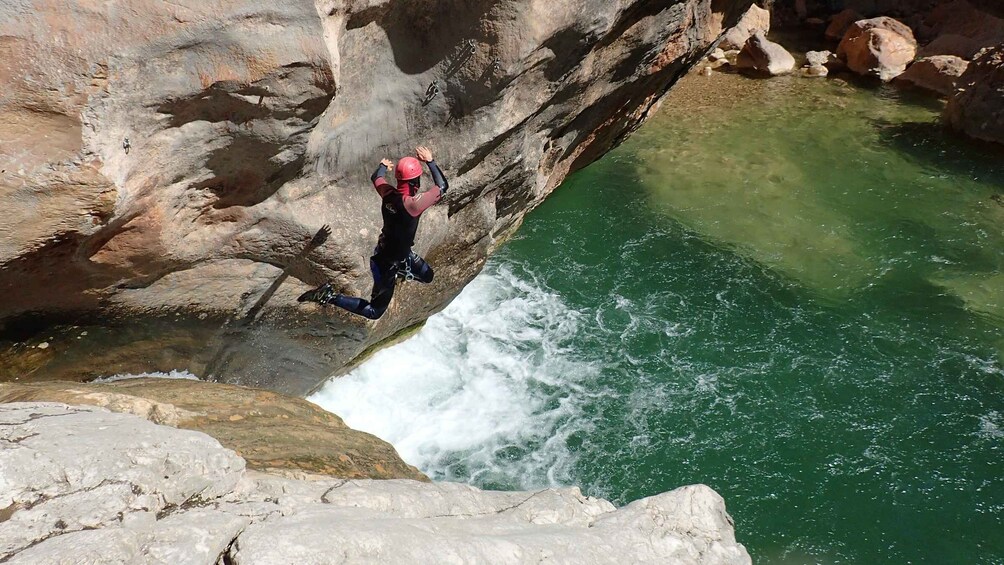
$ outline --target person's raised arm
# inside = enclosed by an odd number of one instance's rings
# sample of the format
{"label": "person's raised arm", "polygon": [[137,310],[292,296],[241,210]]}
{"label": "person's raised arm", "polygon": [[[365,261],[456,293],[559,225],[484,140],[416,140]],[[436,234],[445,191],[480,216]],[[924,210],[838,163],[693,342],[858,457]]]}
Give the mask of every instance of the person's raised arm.
{"label": "person's raised arm", "polygon": [[417,157],[428,165],[434,181],[444,195],[448,187],[448,182],[440,169],[434,160],[431,150],[424,146],[418,146],[416,150]]}
{"label": "person's raised arm", "polygon": [[390,184],[384,179],[384,176],[393,164],[390,160],[385,158],[386,159],[382,159],[378,167],[371,177],[371,180],[375,188],[381,196],[385,196],[392,188]]}
{"label": "person's raised arm", "polygon": [[437,185],[431,189],[411,197],[405,198],[405,207],[409,214],[416,217],[440,200],[445,191],[445,179],[438,167],[434,164],[432,153],[427,147],[420,146],[416,148],[416,154],[419,160],[427,163],[430,167]]}
{"label": "person's raised arm", "polygon": [[427,163],[435,183],[441,190],[444,196],[448,188],[448,182],[440,169],[434,160],[429,160]]}

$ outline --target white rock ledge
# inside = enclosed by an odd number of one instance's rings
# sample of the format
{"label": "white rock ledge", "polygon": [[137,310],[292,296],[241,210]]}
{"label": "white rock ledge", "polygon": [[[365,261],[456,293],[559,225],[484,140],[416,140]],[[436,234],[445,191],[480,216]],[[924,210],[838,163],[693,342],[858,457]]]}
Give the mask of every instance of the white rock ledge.
{"label": "white rock ledge", "polygon": [[707,486],[693,485],[644,499],[618,509],[607,501],[583,496],[577,488],[549,489],[533,492],[494,492],[454,483],[429,484],[406,480],[373,481],[320,478],[290,479],[245,470],[244,460],[205,434],[157,425],[135,416],[108,412],[104,409],[49,403],[0,404],[0,562],[15,564],[96,563],[230,564],[441,563],[669,563],[750,564],[746,550],[735,541],[733,525],[720,496]]}

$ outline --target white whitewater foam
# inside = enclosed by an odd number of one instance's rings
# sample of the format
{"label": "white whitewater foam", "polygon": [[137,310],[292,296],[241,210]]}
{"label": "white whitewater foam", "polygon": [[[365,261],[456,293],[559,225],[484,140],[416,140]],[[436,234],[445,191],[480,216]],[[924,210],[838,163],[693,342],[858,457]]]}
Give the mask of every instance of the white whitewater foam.
{"label": "white whitewater foam", "polygon": [[570,309],[558,295],[515,275],[509,267],[492,265],[479,276],[443,312],[429,319],[425,327],[412,339],[382,351],[352,373],[332,380],[308,399],[341,416],[349,426],[371,433],[393,444],[403,458],[436,479],[461,480],[502,488],[528,488],[567,483],[575,455],[567,448],[567,436],[590,426],[581,411],[590,394],[579,384],[598,375],[597,365],[578,358],[570,346],[582,314]]}
{"label": "white whitewater foam", "polygon": [[114,375],[105,377],[100,377],[90,382],[96,383],[106,383],[124,380],[142,378],[158,378],[171,379],[200,380],[197,376],[187,371],[173,370],[169,372],[157,372],[134,374],[127,373]]}

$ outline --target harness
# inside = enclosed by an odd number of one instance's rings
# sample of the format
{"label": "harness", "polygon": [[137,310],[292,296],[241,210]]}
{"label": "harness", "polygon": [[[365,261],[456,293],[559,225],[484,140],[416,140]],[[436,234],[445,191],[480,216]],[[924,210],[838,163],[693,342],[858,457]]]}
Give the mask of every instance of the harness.
{"label": "harness", "polygon": [[412,270],[412,265],[411,256],[395,264],[396,270],[396,277],[406,282],[415,280],[415,276]]}

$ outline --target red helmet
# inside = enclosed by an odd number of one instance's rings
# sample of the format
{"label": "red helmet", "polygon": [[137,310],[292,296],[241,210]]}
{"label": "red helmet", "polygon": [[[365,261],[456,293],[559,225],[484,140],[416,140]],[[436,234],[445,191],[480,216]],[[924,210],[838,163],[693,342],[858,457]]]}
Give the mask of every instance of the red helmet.
{"label": "red helmet", "polygon": [[417,159],[413,157],[404,157],[398,161],[395,170],[395,177],[400,181],[405,181],[421,177],[423,170],[421,162]]}

